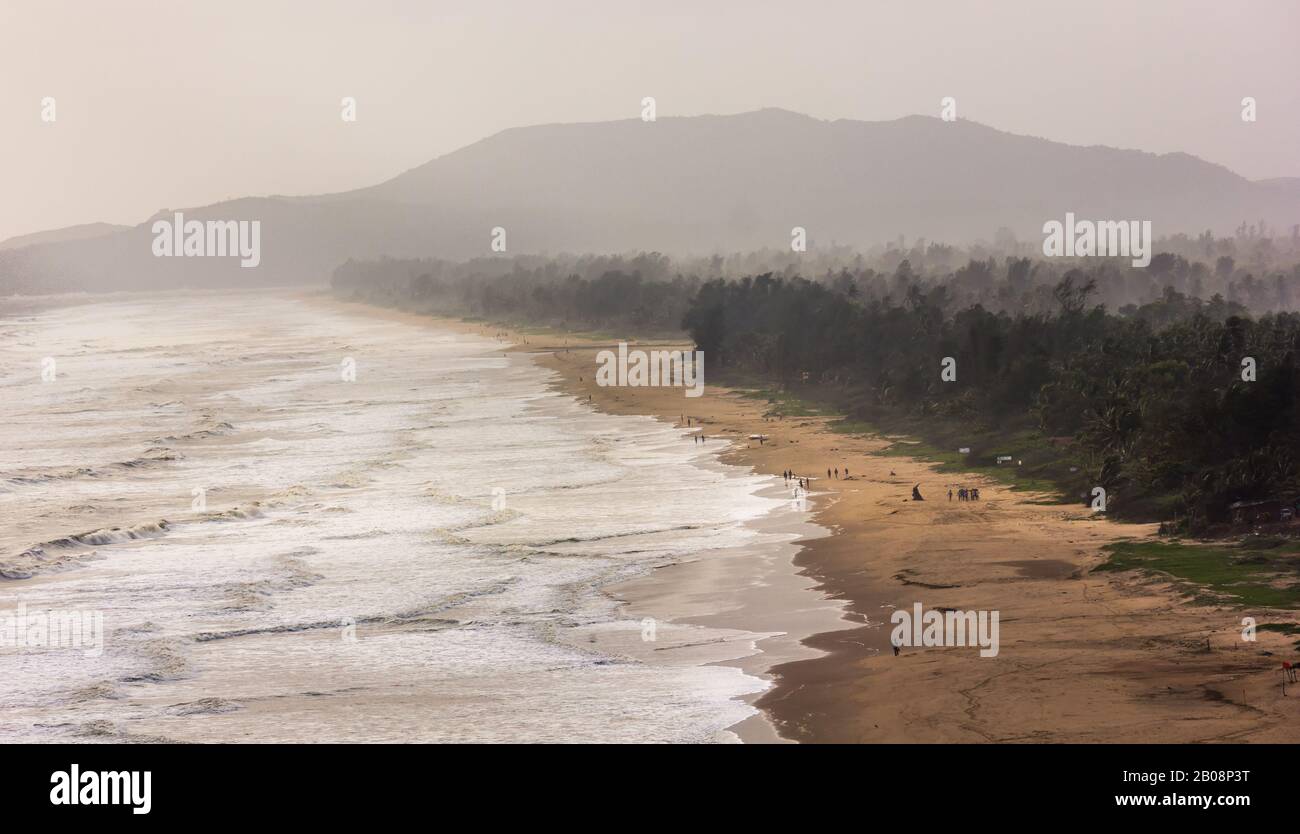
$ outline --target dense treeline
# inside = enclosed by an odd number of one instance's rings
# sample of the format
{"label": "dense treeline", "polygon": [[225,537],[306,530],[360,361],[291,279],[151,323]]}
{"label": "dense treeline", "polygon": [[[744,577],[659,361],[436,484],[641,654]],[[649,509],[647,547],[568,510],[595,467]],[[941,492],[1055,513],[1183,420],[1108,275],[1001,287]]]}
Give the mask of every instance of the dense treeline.
{"label": "dense treeline", "polygon": [[[946,273],[915,270],[902,247],[874,256],[824,256],[804,263],[823,270],[815,281],[799,278],[780,253],[675,261],[660,255],[496,258],[462,263],[390,260],[344,264],[332,282],[339,294],[409,309],[643,336],[685,329],[704,353],[711,372],[757,377],[793,393],[832,403],[852,417],[952,446],[1013,447],[1070,495],[1082,496],[1093,485],[1106,487],[1113,513],[1170,520],[1197,531],[1226,519],[1232,501],[1300,495],[1300,422],[1297,407],[1300,316],[1284,311],[1300,303],[1300,269],[1273,261],[1265,280],[1242,272],[1218,252],[1245,246],[1201,239],[1215,265],[1161,251],[1148,270],[1135,270],[1097,259],[1083,267],[1013,256],[972,259]],[[782,267],[752,278],[730,274],[763,263]],[[945,357],[955,360],[955,381],[940,378]],[[1254,381],[1243,380],[1243,359],[1253,359]],[[1206,285],[1230,291],[1201,298]],[[897,261],[892,274],[879,271],[888,260]]]}
{"label": "dense treeline", "polygon": [[657,254],[644,254],[629,258],[590,256],[561,260],[541,258],[485,259],[464,264],[430,260],[411,261],[390,259],[374,262],[348,262],[336,270],[332,281],[335,291],[371,302],[440,314],[542,323],[578,329],[619,329],[643,334],[680,331],[682,319],[701,280],[669,275],[669,259]]}
{"label": "dense treeline", "polygon": [[[510,317],[586,327],[603,322],[615,326],[631,326],[633,309],[643,322],[651,317],[655,328],[678,329],[685,302],[682,293],[693,293],[702,282],[718,278],[733,280],[766,273],[785,278],[806,277],[862,302],[877,300],[901,304],[914,287],[927,292],[941,286],[946,316],[977,305],[993,312],[1045,314],[1056,310],[1055,287],[1067,274],[1080,269],[1094,282],[1094,301],[1119,314],[1134,314],[1139,307],[1159,301],[1170,288],[1190,298],[1209,300],[1217,296],[1257,313],[1300,308],[1300,237],[1259,237],[1257,228],[1248,227],[1232,238],[1174,236],[1160,240],[1148,268],[1133,268],[1127,258],[1044,259],[1040,243],[1022,243],[1005,233],[994,243],[957,247],[920,240],[909,243],[903,240],[865,252],[847,247],[823,247],[804,253],[764,251],[672,259],[658,253],[605,256],[498,256],[459,262],[425,259],[388,259],[346,263],[334,271],[334,290],[384,304],[418,305],[461,315]],[[615,305],[586,306],[588,301],[625,291],[633,293]]]}
{"label": "dense treeline", "polygon": [[[1169,289],[1161,300],[1120,317],[1088,303],[1095,286],[1081,274],[1070,274],[1054,288],[1059,310],[1052,314],[1012,315],[972,307],[946,317],[942,287],[926,292],[914,288],[901,304],[876,301],[863,304],[815,282],[761,276],[736,282],[712,281],[702,287],[684,323],[713,366],[772,377],[790,390],[833,391],[836,402],[856,417],[877,424],[914,426],[923,437],[933,421],[968,427],[970,437],[1005,437],[1024,427],[1062,443],[1064,459],[1077,462],[1077,484],[1105,486],[1114,512],[1179,518],[1195,530],[1225,518],[1230,501],[1290,494],[1300,487],[1300,414],[1297,409],[1300,315],[1270,313],[1255,321],[1224,301],[1198,302]],[[945,357],[955,360],[955,380],[944,381],[941,374]],[[1243,381],[1244,358],[1254,359],[1256,381]]]}

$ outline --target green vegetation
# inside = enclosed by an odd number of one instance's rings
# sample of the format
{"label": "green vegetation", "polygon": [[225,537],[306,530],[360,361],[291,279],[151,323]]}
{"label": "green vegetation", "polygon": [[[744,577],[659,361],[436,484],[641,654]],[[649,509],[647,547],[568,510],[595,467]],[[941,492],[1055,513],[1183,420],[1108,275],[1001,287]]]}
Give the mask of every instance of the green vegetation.
{"label": "green vegetation", "polygon": [[[1066,474],[1056,470],[1059,459],[1051,458],[1049,463],[1041,462],[1041,451],[1031,440],[1016,437],[1000,442],[984,436],[989,444],[981,454],[975,445],[941,449],[925,441],[895,440],[892,445],[878,453],[882,456],[903,456],[916,458],[936,463],[936,470],[942,473],[982,475],[1008,486],[1013,490],[1042,493],[1054,501],[1065,500],[1061,493]],[[998,464],[996,458],[1001,455],[1010,455],[1014,460]],[[960,453],[959,448],[972,448],[970,453]]]}
{"label": "green vegetation", "polygon": [[769,405],[768,409],[764,412],[764,416],[774,418],[820,416],[824,413],[822,409],[808,400],[789,393],[766,388],[751,389],[728,382],[728,387],[737,387],[745,398],[763,400]]}
{"label": "green vegetation", "polygon": [[1241,546],[1216,546],[1183,542],[1123,541],[1104,547],[1110,558],[1096,570],[1120,571],[1137,570],[1166,574],[1176,579],[1200,586],[1208,598],[1251,607],[1300,609],[1300,544],[1290,542],[1265,550]]}
{"label": "green vegetation", "polygon": [[[954,471],[974,469],[1025,488],[1054,491],[1084,503],[1095,485],[1107,489],[1107,512],[1121,517],[1181,521],[1194,534],[1230,519],[1229,505],[1236,500],[1276,497],[1290,500],[1300,493],[1300,315],[1279,312],[1253,320],[1219,298],[1203,304],[1168,288],[1161,299],[1122,317],[1088,304],[1095,281],[1073,270],[1054,289],[1059,308],[1054,314],[994,314],[979,305],[950,312],[947,284],[927,289],[911,283],[900,304],[890,298],[864,301],[848,287],[841,293],[822,283],[764,275],[731,282],[716,280],[703,285],[683,320],[698,347],[724,370],[765,375],[782,391],[812,400],[882,431],[919,436],[930,448],[923,451]],[[1242,379],[1242,357],[1254,358],[1255,380]],[[1014,471],[995,462],[998,454],[1024,462]],[[955,380],[940,376],[948,357],[955,360]],[[963,446],[972,448],[971,456],[954,457]]]}

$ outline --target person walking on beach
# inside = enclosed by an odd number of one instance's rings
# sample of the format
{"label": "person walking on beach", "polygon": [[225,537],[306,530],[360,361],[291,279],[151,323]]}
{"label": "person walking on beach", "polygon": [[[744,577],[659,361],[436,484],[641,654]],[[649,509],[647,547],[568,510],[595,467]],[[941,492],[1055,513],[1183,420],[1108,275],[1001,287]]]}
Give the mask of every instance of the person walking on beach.
{"label": "person walking on beach", "polygon": [[948,494],[948,500],[951,502],[953,499],[953,490],[949,487]]}
{"label": "person walking on beach", "polygon": [[834,470],[834,475],[835,479],[839,479],[839,470],[837,466]]}
{"label": "person walking on beach", "polygon": [[832,474],[831,469],[828,468],[827,471],[826,475],[829,480],[832,476]]}

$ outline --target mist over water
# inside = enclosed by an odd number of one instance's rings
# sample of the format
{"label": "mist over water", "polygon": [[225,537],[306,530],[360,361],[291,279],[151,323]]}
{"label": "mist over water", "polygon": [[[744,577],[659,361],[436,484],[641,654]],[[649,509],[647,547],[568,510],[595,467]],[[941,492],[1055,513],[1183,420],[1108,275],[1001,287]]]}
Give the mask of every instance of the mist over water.
{"label": "mist over water", "polygon": [[[212,294],[112,301],[0,320],[0,420],[6,454],[0,465],[0,609],[102,611],[105,649],[97,658],[73,649],[0,648],[0,739],[347,741],[537,740],[670,741],[729,739],[725,729],[755,712],[736,697],[764,689],[765,682],[716,661],[750,654],[758,634],[660,623],[654,643],[602,588],[671,562],[725,548],[788,553],[790,536],[760,531],[751,524],[782,503],[757,493],[772,480],[720,465],[679,431],[649,418],[606,416],[548,388],[549,373],[492,339],[336,312],[289,296]],[[687,644],[715,647],[702,655],[670,651]],[[46,357],[56,360],[54,381],[41,380]],[[355,382],[341,372],[347,359],[355,363]]]}

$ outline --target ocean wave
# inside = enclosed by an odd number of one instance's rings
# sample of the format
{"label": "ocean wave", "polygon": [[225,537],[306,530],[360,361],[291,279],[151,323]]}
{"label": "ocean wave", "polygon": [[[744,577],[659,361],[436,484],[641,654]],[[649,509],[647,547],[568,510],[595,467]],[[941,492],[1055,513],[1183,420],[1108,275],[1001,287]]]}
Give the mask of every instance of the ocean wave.
{"label": "ocean wave", "polygon": [[320,537],[324,541],[356,541],[382,537],[384,536],[391,535],[390,531],[375,528],[370,530],[360,532]]}
{"label": "ocean wave", "polygon": [[272,596],[310,586],[323,579],[323,575],[314,571],[303,558],[319,552],[316,548],[305,547],[274,557],[271,576],[251,581],[229,583],[220,588],[225,597],[224,610],[241,612],[269,610],[272,606]]}
{"label": "ocean wave", "polygon": [[144,669],[120,678],[123,683],[157,682],[180,679],[188,671],[189,665],[178,640],[166,638],[155,638],[142,641],[135,648],[135,652],[144,662]]}
{"label": "ocean wave", "polygon": [[192,702],[176,704],[166,708],[169,714],[181,716],[221,714],[236,711],[243,708],[243,704],[218,697],[206,697]]}
{"label": "ocean wave", "polygon": [[154,440],[159,443],[168,443],[194,441],[201,440],[213,437],[229,435],[235,431],[234,427],[231,423],[223,421],[214,424],[207,428],[198,429],[189,433],[178,435],[168,435]]}
{"label": "ocean wave", "polygon": [[273,506],[280,506],[292,500],[300,500],[310,495],[312,490],[301,484],[296,484],[275,493],[268,498],[267,503]]}
{"label": "ocean wave", "polygon": [[[515,577],[480,588],[455,594],[424,604],[389,613],[380,613],[348,618],[346,625],[420,626],[425,629],[437,629],[454,628],[463,625],[461,621],[441,616],[448,611],[484,597],[505,593],[518,581]],[[315,630],[336,630],[345,627],[343,619],[330,619],[294,622],[219,631],[198,632],[193,638],[195,642],[210,642],[252,636],[298,633]]]}
{"label": "ocean wave", "polygon": [[218,522],[248,520],[264,517],[261,503],[256,501],[246,506],[237,506],[226,510],[209,513],[203,517],[204,521]]}
{"label": "ocean wave", "polygon": [[106,719],[93,719],[76,725],[71,731],[73,736],[90,739],[96,739],[118,743],[165,744],[179,743],[173,739],[163,736],[147,736],[135,735],[120,729],[113,721]]}
{"label": "ocean wave", "polygon": [[562,544],[585,543],[648,535],[652,535],[709,528],[714,525],[692,524],[645,529],[638,529],[598,535],[564,537],[531,543],[533,547],[544,547]]}
{"label": "ocean wave", "polygon": [[105,681],[80,688],[69,693],[67,699],[74,702],[85,702],[104,699],[113,700],[121,697],[114,683]]}
{"label": "ocean wave", "polygon": [[4,482],[13,487],[20,487],[40,485],[56,482],[111,477],[115,475],[182,460],[184,456],[173,450],[162,447],[152,447],[138,457],[97,467],[82,467],[68,468],[46,471],[25,471],[4,476]]}
{"label": "ocean wave", "polygon": [[104,528],[57,538],[31,546],[13,558],[0,562],[0,578],[11,579],[26,579],[42,573],[70,568],[89,560],[103,558],[93,548],[140,540],[157,538],[167,534],[172,525],[164,519],[157,522],[125,527]]}
{"label": "ocean wave", "polygon": [[105,528],[64,537],[43,543],[44,547],[64,548],[101,546],[161,537],[171,529],[171,524],[164,519],[157,522],[141,524],[130,527],[117,527]]}

